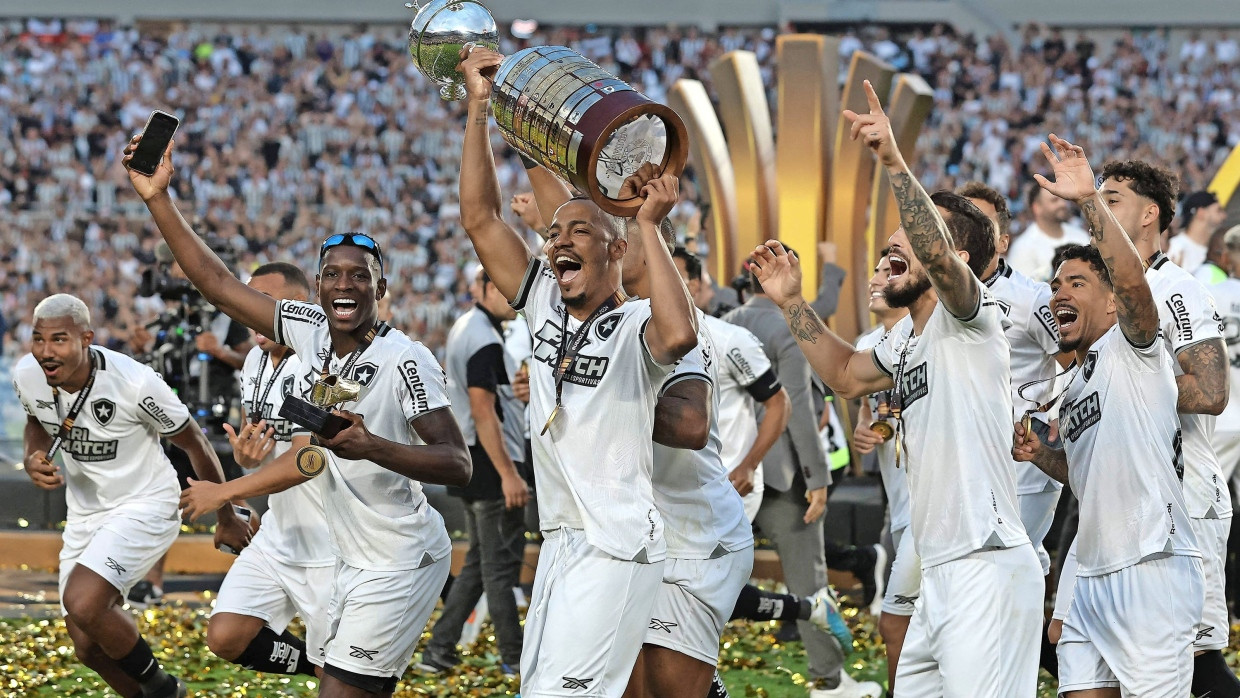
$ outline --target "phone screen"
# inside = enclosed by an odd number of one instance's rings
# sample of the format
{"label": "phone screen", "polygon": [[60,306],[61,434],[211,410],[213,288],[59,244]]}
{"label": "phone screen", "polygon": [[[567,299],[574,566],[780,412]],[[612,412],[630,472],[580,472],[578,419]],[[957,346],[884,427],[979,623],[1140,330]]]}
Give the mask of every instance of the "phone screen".
{"label": "phone screen", "polygon": [[129,162],[129,168],[146,175],[153,175],[159,164],[163,154],[176,131],[180,121],[172,116],[163,112],[153,112],[143,133],[143,137]]}

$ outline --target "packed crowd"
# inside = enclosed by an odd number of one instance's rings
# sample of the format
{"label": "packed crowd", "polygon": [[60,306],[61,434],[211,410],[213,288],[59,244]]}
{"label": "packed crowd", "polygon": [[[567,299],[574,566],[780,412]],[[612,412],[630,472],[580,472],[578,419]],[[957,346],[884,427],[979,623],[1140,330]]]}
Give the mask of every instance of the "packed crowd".
{"label": "packed crowd", "polygon": [[[328,233],[355,230],[377,234],[388,247],[392,321],[439,351],[453,318],[469,305],[464,271],[474,257],[460,229],[456,177],[460,148],[460,105],[442,102],[407,60],[403,27],[311,28],[233,28],[194,24],[159,37],[101,22],[28,21],[0,25],[0,141],[0,332],[9,357],[22,353],[30,340],[28,320],[35,301],[56,290],[79,294],[100,313],[100,342],[118,344],[159,309],[159,303],[136,300],[139,276],[152,262],[156,239],[115,162],[115,154],[154,107],[180,114],[177,197],[191,207],[198,226],[235,251],[242,272],[264,262],[290,259],[312,268],[314,247]],[[1125,34],[1112,46],[1100,46],[1089,36],[1030,26],[1013,47],[999,35],[980,40],[941,27],[897,36],[880,29],[843,35],[841,54],[864,48],[904,69],[924,74],[935,89],[935,106],[920,144],[918,172],[930,190],[979,178],[1016,202],[1017,232],[1026,218],[1021,194],[1038,162],[1036,146],[1047,131],[1068,134],[1116,157],[1142,157],[1168,163],[1183,177],[1185,191],[1200,190],[1240,136],[1240,110],[1234,91],[1240,49],[1229,33],[1173,39],[1162,33]],[[526,38],[506,38],[503,50],[538,44],[569,44],[660,100],[678,77],[709,79],[708,64],[720,54],[737,48],[755,51],[772,91],[775,28],[729,29],[710,35],[694,29],[587,29],[539,29]],[[685,233],[697,226],[696,189],[688,181],[673,219]],[[509,151],[499,166],[500,182],[509,196],[525,186],[519,164]]]}

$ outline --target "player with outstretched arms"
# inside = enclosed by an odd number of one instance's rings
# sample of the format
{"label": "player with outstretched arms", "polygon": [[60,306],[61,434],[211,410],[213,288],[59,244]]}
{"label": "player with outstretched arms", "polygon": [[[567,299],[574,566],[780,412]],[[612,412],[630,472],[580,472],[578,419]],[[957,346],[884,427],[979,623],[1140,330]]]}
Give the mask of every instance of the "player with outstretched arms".
{"label": "player with outstretched arms", "polygon": [[1195,626],[1201,618],[1204,595],[1201,557],[1181,486],[1180,422],[1177,416],[1177,390],[1172,359],[1160,339],[1159,311],[1139,254],[1111,209],[1108,188],[1098,191],[1083,149],[1053,135],[1041,149],[1054,168],[1054,182],[1036,174],[1037,181],[1049,192],[1080,205],[1093,243],[1067,249],[1052,281],[1052,303],[1063,350],[1075,352],[1078,366],[1062,395],[1059,429],[1064,449],[1048,448],[1026,420],[1015,424],[1012,452],[1018,460],[1032,462],[1053,478],[1069,484],[1080,501],[1080,524],[1076,545],[1078,565],[1072,602],[1057,646],[1060,694],[1073,698],[1110,695],[1187,696],[1192,691]]}
{"label": "player with outstretched arms", "polygon": [[[775,240],[755,249],[756,273],[768,295],[778,304],[813,368],[832,390],[846,399],[891,389],[897,458],[908,475],[912,534],[922,561],[922,592],[907,633],[896,675],[901,694],[916,695],[1032,697],[1035,693],[1041,616],[1040,565],[1019,518],[1009,446],[1011,409],[1008,346],[1004,336],[1002,311],[971,268],[985,268],[994,252],[993,235],[973,235],[990,230],[990,222],[967,199],[942,191],[931,198],[916,181],[897,148],[890,124],[871,85],[867,81],[868,115],[845,111],[853,138],[863,138],[889,173],[903,226],[890,239],[891,274],[885,291],[890,305],[908,307],[910,312],[874,349],[860,351],[828,330],[802,296],[800,262]],[[991,242],[957,250],[954,237]]]}
{"label": "player with outstretched arms", "polygon": [[[319,696],[333,698],[390,696],[408,664],[449,572],[451,543],[440,515],[426,501],[421,482],[463,486],[471,477],[471,463],[463,437],[449,408],[443,371],[427,348],[378,320],[377,303],[387,293],[380,247],[372,237],[354,233],[329,236],[320,247],[315,304],[289,300],[279,301],[239,281],[188,226],[169,194],[174,146],[170,144],[154,176],[129,170],[130,181],[147,206],[175,258],[204,297],[234,319],[292,349],[301,359],[304,370],[293,393],[309,398],[314,383],[328,383],[330,377],[355,381],[361,391],[336,411],[349,425],[321,443],[329,452],[322,484],[326,517],[337,564],[327,615],[327,641],[320,656],[324,674]],[[295,462],[279,459],[236,482],[253,494],[280,491],[307,481]],[[126,148],[123,162],[127,162],[141,136],[135,136]]]}

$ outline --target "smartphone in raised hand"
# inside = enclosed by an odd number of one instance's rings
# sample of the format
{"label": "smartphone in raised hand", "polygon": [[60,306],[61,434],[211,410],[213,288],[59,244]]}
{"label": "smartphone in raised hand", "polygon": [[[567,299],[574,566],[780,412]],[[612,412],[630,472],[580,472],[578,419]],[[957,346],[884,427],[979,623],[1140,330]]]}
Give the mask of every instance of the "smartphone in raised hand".
{"label": "smartphone in raised hand", "polygon": [[128,168],[148,176],[153,176],[158,167],[162,157],[179,125],[179,121],[176,117],[161,111],[155,110],[151,114],[142,134],[142,138],[128,163]]}

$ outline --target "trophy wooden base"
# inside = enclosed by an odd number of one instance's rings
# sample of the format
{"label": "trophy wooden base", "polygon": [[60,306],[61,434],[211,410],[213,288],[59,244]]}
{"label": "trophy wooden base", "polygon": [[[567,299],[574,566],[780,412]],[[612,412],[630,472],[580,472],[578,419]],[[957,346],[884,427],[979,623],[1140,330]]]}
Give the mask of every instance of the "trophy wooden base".
{"label": "trophy wooden base", "polygon": [[348,420],[325,409],[293,396],[287,396],[284,401],[279,412],[280,416],[308,429],[314,433],[328,439],[334,438],[342,430],[351,424]]}

